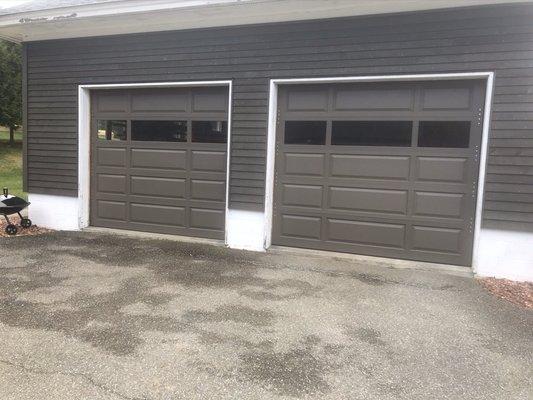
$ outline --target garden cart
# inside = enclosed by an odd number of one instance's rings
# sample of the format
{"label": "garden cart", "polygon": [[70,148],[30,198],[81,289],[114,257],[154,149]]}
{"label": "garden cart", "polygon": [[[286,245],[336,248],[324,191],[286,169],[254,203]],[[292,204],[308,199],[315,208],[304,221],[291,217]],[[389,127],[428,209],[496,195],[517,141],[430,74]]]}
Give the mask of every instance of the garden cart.
{"label": "garden cart", "polygon": [[4,187],[3,190],[3,195],[0,195],[0,215],[3,215],[7,222],[7,227],[6,225],[5,232],[9,235],[17,235],[18,229],[16,225],[12,224],[8,217],[9,215],[18,214],[20,218],[20,224],[22,228],[27,228],[31,227],[32,223],[30,219],[25,218],[21,215],[21,211],[28,207],[30,203],[23,199],[19,197],[13,196],[8,194],[8,189]]}

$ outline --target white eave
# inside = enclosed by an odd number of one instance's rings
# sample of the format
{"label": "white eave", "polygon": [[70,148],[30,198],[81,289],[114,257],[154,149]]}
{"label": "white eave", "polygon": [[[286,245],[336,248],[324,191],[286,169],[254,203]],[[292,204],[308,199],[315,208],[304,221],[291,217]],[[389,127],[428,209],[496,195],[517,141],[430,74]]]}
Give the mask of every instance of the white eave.
{"label": "white eave", "polygon": [[125,0],[109,2],[0,15],[0,37],[18,42],[94,36],[186,29],[305,20],[351,16],[403,12],[493,4],[525,2],[522,0],[336,0],[150,0]]}

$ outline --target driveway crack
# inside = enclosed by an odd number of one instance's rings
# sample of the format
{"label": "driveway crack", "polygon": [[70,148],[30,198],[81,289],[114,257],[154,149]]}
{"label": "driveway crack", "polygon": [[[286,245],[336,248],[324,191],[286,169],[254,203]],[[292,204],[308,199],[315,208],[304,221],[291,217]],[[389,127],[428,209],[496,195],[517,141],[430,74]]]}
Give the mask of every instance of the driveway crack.
{"label": "driveway crack", "polygon": [[118,397],[125,400],[148,400],[148,397],[136,397],[128,396],[112,389],[104,385],[97,382],[89,375],[81,373],[72,373],[61,371],[48,371],[34,368],[30,368],[24,365],[15,363],[7,360],[0,359],[0,363],[9,366],[19,369],[27,373],[35,374],[40,375],[63,375],[73,377],[81,378],[91,385],[107,393]]}

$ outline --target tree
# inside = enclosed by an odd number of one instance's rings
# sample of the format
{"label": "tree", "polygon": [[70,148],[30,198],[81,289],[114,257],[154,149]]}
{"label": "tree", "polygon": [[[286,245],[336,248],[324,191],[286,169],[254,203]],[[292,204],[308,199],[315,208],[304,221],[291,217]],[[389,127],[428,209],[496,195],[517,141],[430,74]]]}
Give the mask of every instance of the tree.
{"label": "tree", "polygon": [[21,45],[1,40],[0,41],[0,126],[5,126],[9,128],[10,134],[10,145],[14,145],[14,132],[22,125],[22,90],[21,77],[22,73],[21,58]]}

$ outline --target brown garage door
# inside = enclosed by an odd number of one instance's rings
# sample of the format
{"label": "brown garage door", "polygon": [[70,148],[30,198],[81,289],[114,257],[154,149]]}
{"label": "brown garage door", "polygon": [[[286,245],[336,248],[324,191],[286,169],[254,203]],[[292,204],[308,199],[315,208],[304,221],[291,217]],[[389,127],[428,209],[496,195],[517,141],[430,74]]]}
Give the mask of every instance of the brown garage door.
{"label": "brown garage door", "polygon": [[227,88],[204,88],[142,89],[94,91],[92,98],[92,139],[91,224],[97,226],[213,238],[223,238],[225,221],[227,118]]}
{"label": "brown garage door", "polygon": [[448,81],[439,83],[339,84],[329,85],[289,86],[280,88],[276,159],[273,240],[275,244],[462,265],[469,265],[471,257],[484,94],[482,83],[474,81]]}

